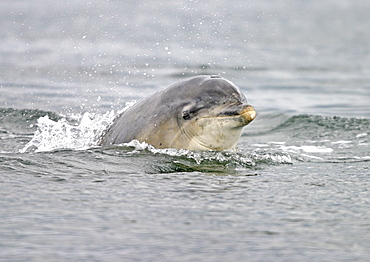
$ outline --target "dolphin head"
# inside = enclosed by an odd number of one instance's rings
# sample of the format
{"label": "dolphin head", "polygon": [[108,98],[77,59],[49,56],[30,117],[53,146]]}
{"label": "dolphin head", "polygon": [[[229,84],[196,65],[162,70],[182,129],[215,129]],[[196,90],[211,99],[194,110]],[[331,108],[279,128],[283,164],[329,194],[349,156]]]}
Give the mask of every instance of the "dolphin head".
{"label": "dolphin head", "polygon": [[256,113],[253,107],[247,103],[246,99],[237,86],[225,79],[218,76],[203,77],[203,81],[191,84],[191,81],[187,86],[187,96],[192,98],[189,102],[184,105],[178,113],[177,118],[178,125],[182,135],[186,136],[189,142],[187,148],[193,150],[228,150],[235,147],[241,135],[243,127],[249,123],[256,117]]}
{"label": "dolphin head", "polygon": [[136,140],[147,143],[157,148],[172,148],[194,150],[212,150],[219,151],[231,149],[235,147],[241,135],[243,127],[252,121],[257,116],[254,108],[248,104],[246,99],[237,86],[225,79],[218,76],[198,76],[180,81],[161,91],[139,102],[127,110],[120,114],[101,139],[100,145],[118,144]]}

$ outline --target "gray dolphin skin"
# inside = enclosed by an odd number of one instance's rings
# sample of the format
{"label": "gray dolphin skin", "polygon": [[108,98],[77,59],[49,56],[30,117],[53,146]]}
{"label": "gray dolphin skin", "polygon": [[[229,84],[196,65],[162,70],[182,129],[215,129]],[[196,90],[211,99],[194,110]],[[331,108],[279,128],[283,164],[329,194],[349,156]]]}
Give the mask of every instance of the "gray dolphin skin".
{"label": "gray dolphin skin", "polygon": [[101,139],[100,145],[104,146],[125,143],[135,140],[148,143],[156,148],[170,148],[194,150],[220,151],[233,149],[238,142],[244,127],[256,117],[256,113],[253,107],[247,104],[247,100],[236,85],[219,76],[202,75],[180,81],[170,86],[166,89],[138,102],[118,116],[107,130]]}

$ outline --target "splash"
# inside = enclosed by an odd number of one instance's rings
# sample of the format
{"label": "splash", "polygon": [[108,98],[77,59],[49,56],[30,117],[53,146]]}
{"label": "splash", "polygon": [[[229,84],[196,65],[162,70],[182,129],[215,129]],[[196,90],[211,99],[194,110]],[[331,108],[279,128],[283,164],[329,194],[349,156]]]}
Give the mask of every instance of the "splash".
{"label": "splash", "polygon": [[194,151],[183,149],[165,148],[167,149],[158,149],[144,142],[140,142],[136,140],[130,141],[132,142],[121,144],[124,146],[133,148],[132,154],[147,150],[153,154],[158,154],[170,156],[174,158],[185,158],[193,160],[198,165],[203,165],[212,163],[232,167],[230,166],[237,167],[241,166],[246,167],[254,167],[260,164],[292,164],[292,159],[290,155],[282,152],[259,152],[245,153],[237,149],[230,151]]}
{"label": "splash", "polygon": [[58,149],[70,149],[81,150],[97,146],[100,137],[106,128],[113,120],[115,115],[113,110],[102,115],[89,113],[87,112],[81,116],[78,124],[76,125],[69,122],[64,118],[57,121],[50,119],[49,116],[40,117],[37,121],[37,129],[32,139],[26,144],[24,148],[20,150],[21,153],[30,152],[41,152],[50,151]]}

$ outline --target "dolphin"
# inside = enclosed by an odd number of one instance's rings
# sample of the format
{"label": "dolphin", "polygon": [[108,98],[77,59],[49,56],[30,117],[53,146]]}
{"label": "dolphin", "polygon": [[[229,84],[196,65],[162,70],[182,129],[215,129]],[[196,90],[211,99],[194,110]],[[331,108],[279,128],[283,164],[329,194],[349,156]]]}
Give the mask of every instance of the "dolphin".
{"label": "dolphin", "polygon": [[221,151],[234,149],[242,133],[243,127],[250,123],[256,116],[256,112],[252,106],[248,104],[246,98],[235,84],[217,75],[202,75],[189,78],[178,82],[161,91],[138,102],[118,116],[108,128],[101,138],[100,145],[105,146],[116,144],[127,143],[133,140],[146,143],[160,149],[169,148],[208,151]]}

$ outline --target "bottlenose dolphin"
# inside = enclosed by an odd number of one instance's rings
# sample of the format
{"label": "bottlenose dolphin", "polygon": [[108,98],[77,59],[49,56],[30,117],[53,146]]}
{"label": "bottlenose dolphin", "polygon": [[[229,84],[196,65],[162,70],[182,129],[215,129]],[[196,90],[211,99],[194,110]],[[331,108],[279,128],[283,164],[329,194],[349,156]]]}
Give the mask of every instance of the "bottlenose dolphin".
{"label": "bottlenose dolphin", "polygon": [[256,117],[256,113],[253,107],[247,104],[247,100],[236,85],[219,76],[208,76],[202,75],[182,80],[147,98],[138,102],[117,117],[101,138],[100,145],[104,146],[125,143],[135,140],[148,143],[156,148],[170,148],[194,150],[211,150],[220,151],[234,149],[242,133],[242,129]]}

